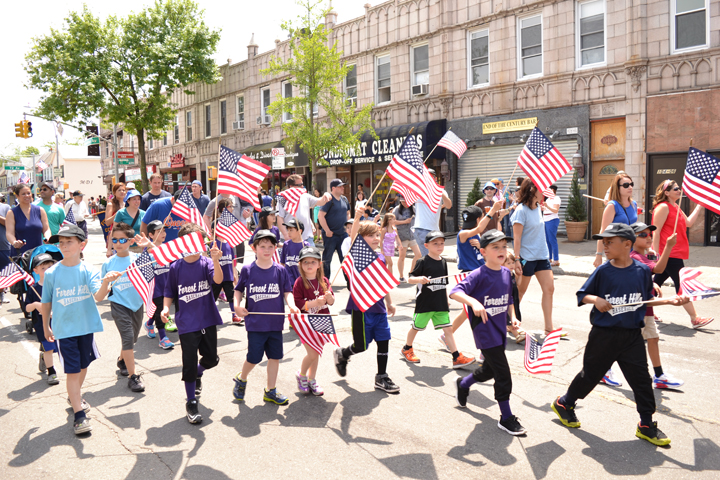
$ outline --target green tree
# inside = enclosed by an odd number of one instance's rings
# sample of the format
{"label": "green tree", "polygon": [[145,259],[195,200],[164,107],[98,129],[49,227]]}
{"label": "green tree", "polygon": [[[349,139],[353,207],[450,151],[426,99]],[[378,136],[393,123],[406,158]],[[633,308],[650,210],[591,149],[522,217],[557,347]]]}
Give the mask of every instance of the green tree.
{"label": "green tree", "polygon": [[[284,113],[292,114],[292,121],[281,123],[286,137],[284,143],[287,148],[292,148],[297,143],[308,155],[311,170],[316,164],[327,165],[324,159],[331,151],[347,155],[360,146],[360,138],[368,130],[377,139],[371,120],[372,103],[358,109],[354,103],[350,103],[341,89],[343,82],[351,68],[341,58],[342,52],[338,51],[336,43],[330,45],[328,41],[329,30],[324,26],[324,17],[329,12],[318,7],[325,0],[298,0],[297,4],[304,8],[304,15],[297,18],[296,22],[282,22],[282,29],[290,33],[290,55],[286,60],[275,56],[270,60],[269,68],[261,70],[262,75],[288,78],[300,94],[285,99],[281,94],[269,107],[268,112],[274,120],[282,122]],[[316,116],[311,113],[317,109],[320,115]]]}
{"label": "green tree", "polygon": [[18,161],[22,157],[30,157],[34,154],[36,155],[40,155],[40,151],[36,147],[32,146],[24,147],[13,144],[9,144],[11,145],[6,146],[5,151],[0,153],[0,157],[3,161],[2,164],[4,165],[6,161]]}
{"label": "green tree", "polygon": [[476,178],[472,190],[468,193],[467,197],[466,206],[470,206],[475,204],[476,202],[484,197],[484,195],[481,189],[481,183],[479,179],[480,178]]}
{"label": "green tree", "polygon": [[36,114],[44,118],[88,124],[98,117],[111,124],[120,123],[126,132],[137,135],[143,188],[147,188],[145,138],[160,138],[172,125],[176,105],[171,102],[170,95],[176,89],[184,89],[186,94],[194,94],[186,87],[196,82],[215,83],[219,78],[218,68],[211,57],[219,40],[219,31],[208,28],[203,21],[203,11],[191,0],[157,0],[155,4],[138,13],[132,13],[126,18],[109,17],[103,22],[85,7],[82,12],[70,12],[62,30],[52,30],[48,34],[34,39],[34,45],[26,57],[25,71],[30,75],[26,86],[44,91]]}
{"label": "green tree", "polygon": [[571,184],[571,192],[565,212],[565,220],[572,222],[582,222],[587,221],[587,213],[585,201],[580,192],[577,174],[577,170],[575,170]]}

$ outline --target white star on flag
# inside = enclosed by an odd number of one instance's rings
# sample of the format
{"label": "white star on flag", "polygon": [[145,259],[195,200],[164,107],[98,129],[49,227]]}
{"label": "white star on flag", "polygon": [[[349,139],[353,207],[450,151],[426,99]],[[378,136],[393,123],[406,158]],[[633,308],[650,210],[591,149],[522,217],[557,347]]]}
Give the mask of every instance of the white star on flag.
{"label": "white star on flag", "polygon": [[571,165],[567,161],[542,132],[539,128],[535,127],[529,137],[518,159],[518,164],[521,168],[532,180],[539,190],[544,191],[572,169]]}
{"label": "white star on flag", "polygon": [[683,191],[690,199],[716,213],[720,215],[720,159],[700,150],[690,147],[688,155],[687,163],[683,180]]}

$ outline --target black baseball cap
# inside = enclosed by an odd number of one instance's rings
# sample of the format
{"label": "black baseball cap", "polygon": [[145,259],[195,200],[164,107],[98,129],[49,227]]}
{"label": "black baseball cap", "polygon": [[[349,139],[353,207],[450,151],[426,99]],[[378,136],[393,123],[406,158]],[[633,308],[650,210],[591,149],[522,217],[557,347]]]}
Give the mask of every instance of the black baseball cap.
{"label": "black baseball cap", "polygon": [[263,207],[259,213],[259,218],[263,218],[268,216],[271,214],[276,214],[278,210],[273,210],[272,207]]}
{"label": "black baseball cap", "polygon": [[630,225],[619,223],[610,223],[602,233],[596,234],[592,236],[592,240],[599,240],[603,238],[619,237],[630,240],[634,243],[636,239],[635,233],[633,229]]}
{"label": "black baseball cap", "polygon": [[82,191],[77,190],[72,193],[73,198],[75,196],[81,196],[81,197],[85,195],[81,192]]}
{"label": "black baseball cap", "polygon": [[274,233],[269,230],[265,229],[261,229],[256,232],[253,239],[253,246],[257,245],[260,240],[267,238],[271,240],[273,244],[277,244],[278,242],[277,238]]}
{"label": "black baseball cap", "polygon": [[[284,223],[287,229],[288,228],[294,228],[298,230],[303,231],[304,229],[304,224],[300,221],[294,218],[293,218],[288,221]],[[270,207],[265,207],[268,208]]]}
{"label": "black baseball cap", "polygon": [[330,183],[330,188],[336,188],[334,187],[344,186],[345,184],[341,179],[335,178],[337,179],[333,179]]}
{"label": "black baseball cap", "polygon": [[316,248],[311,246],[307,246],[302,249],[299,253],[299,262],[306,258],[314,258],[322,261],[322,256],[320,250]]}
{"label": "black baseball cap", "polygon": [[462,229],[474,229],[477,225],[477,220],[482,218],[485,214],[484,209],[478,206],[473,205],[466,208],[462,211],[462,216],[463,222]]}
{"label": "black baseball cap", "polygon": [[46,253],[41,253],[34,257],[32,261],[32,268],[33,270],[37,267],[45,263],[49,262],[56,263],[56,261],[50,254]]}
{"label": "black baseball cap", "polygon": [[86,240],[87,238],[84,232],[81,228],[76,225],[69,224],[61,227],[56,235],[52,235],[48,241],[51,244],[55,244],[59,242],[59,237],[77,237],[81,242]]}
{"label": "black baseball cap", "polygon": [[633,229],[634,233],[639,233],[643,231],[649,229],[650,231],[654,231],[658,228],[654,225],[648,225],[643,222],[637,222],[629,226]]}
{"label": "black baseball cap", "polygon": [[158,220],[154,220],[147,224],[147,230],[149,233],[153,233],[159,230],[164,228],[164,225],[162,221]]}
{"label": "black baseball cap", "polygon": [[507,240],[513,240],[513,237],[507,236],[502,232],[495,229],[491,229],[484,233],[480,238],[480,248],[486,248],[489,244],[495,243],[504,239]]}
{"label": "black baseball cap", "polygon": [[444,240],[444,233],[438,230],[433,230],[435,231],[430,231],[426,236],[424,242],[425,244],[429,243],[438,238],[443,238]]}

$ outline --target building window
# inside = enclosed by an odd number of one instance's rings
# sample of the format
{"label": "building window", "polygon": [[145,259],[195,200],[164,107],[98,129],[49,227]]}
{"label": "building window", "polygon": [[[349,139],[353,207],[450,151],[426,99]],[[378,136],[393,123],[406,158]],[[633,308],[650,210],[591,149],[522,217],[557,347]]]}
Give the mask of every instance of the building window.
{"label": "building window", "polygon": [[542,16],[539,15],[518,20],[518,37],[520,40],[518,43],[518,55],[519,63],[518,68],[519,74],[519,78],[542,75],[543,69],[542,44]]}
{"label": "building window", "polygon": [[261,109],[262,123],[270,124],[269,116],[267,111],[270,104],[270,88],[265,89],[261,90],[261,105],[262,105]]}
{"label": "building window", "polygon": [[105,156],[106,158],[110,156],[109,153],[109,142],[105,142]]}
{"label": "building window", "polygon": [[413,47],[412,48],[411,62],[412,61],[411,69],[413,73],[412,78],[412,86],[416,85],[429,84],[429,63],[428,50],[429,46],[427,44],[419,46]]}
{"label": "building window", "polygon": [[154,143],[152,138],[150,138],[149,141],[149,148],[151,151],[154,147]]}
{"label": "building window", "polygon": [[134,152],[135,147],[134,136],[131,135],[130,138],[130,150]]}
{"label": "building window", "polygon": [[238,96],[237,99],[237,121],[240,122],[239,128],[244,128],[244,96]]}
{"label": "building window", "polygon": [[227,102],[224,100],[220,102],[220,135],[227,133]]}
{"label": "building window", "polygon": [[[292,85],[289,81],[282,84],[282,95],[283,99],[292,99]],[[283,112],[283,122],[291,122],[293,117],[290,109],[285,109]]]}
{"label": "building window", "polygon": [[191,141],[193,136],[192,133],[192,112],[187,110],[186,115],[186,141]]}
{"label": "building window", "polygon": [[350,69],[346,75],[344,82],[344,90],[346,98],[348,103],[353,105],[357,105],[357,70],[356,65],[352,65]]}
{"label": "building window", "polygon": [[684,51],[690,49],[702,48],[708,46],[708,24],[706,0],[671,0],[672,16],[671,24],[672,44],[672,48],[673,52]]}
{"label": "building window", "polygon": [[174,121],[173,130],[174,138],[174,142],[175,144],[179,143],[179,127],[178,116],[175,116]]}
{"label": "building window", "polygon": [[390,58],[389,54],[384,56],[376,57],[376,77],[377,81],[376,88],[376,103],[379,104],[391,101],[391,79]]}
{"label": "building window", "polygon": [[167,134],[164,134],[163,139],[163,146],[167,146],[168,143],[167,138]]}
{"label": "building window", "polygon": [[468,42],[469,60],[468,83],[471,87],[475,87],[489,84],[489,53],[488,38],[489,33],[488,29],[469,33]]}
{"label": "building window", "polygon": [[206,138],[211,136],[211,105],[205,105],[205,136]]}
{"label": "building window", "polygon": [[605,7],[604,0],[596,0],[578,4],[578,42],[577,40],[579,65],[581,67],[598,64],[603,64],[605,60]]}

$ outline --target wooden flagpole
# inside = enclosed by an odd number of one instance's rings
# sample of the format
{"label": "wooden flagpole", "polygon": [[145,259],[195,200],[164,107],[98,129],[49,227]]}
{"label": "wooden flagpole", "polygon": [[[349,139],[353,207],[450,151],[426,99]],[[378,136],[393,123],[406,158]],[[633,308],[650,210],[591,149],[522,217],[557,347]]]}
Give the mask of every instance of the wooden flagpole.
{"label": "wooden flagpole", "polygon": [[[217,215],[218,205],[220,200],[219,195],[216,187],[216,191],[215,204],[214,213],[212,219],[216,224],[217,220]],[[215,243],[216,237],[216,229],[214,225],[211,226],[213,230],[213,234],[212,245],[216,244]],[[221,151],[222,143],[219,143],[218,158],[218,164],[219,166]],[[239,213],[242,215],[242,212]]]}
{"label": "wooden flagpole", "polygon": [[583,194],[584,197],[604,202],[604,200],[597,197],[592,196]]}
{"label": "wooden flagpole", "polygon": [[[677,210],[673,233],[676,233],[677,226],[680,215],[683,214],[681,208],[681,204],[683,195],[683,191],[681,188],[681,192],[679,200],[677,206]],[[690,142],[690,147],[692,147],[694,137],[691,137]]]}

